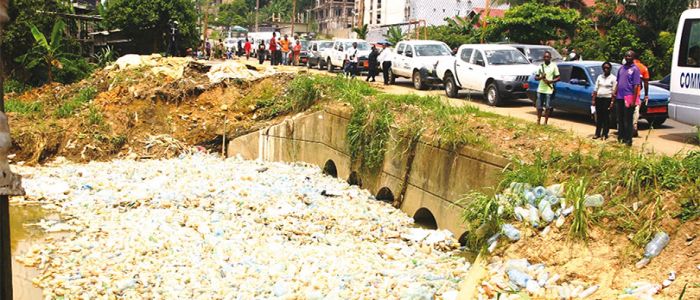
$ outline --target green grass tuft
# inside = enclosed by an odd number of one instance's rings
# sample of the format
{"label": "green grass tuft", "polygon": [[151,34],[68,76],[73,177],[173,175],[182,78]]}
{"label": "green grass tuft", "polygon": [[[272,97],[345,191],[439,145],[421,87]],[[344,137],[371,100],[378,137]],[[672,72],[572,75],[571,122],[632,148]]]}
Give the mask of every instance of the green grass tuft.
{"label": "green grass tuft", "polygon": [[87,87],[79,91],[77,95],[60,105],[57,109],[55,114],[59,118],[65,118],[69,117],[73,115],[85,104],[90,102],[94,98],[97,93],[95,89],[91,87]]}
{"label": "green grass tuft", "polygon": [[5,102],[5,110],[8,112],[12,112],[17,113],[21,115],[30,115],[40,113],[43,111],[43,104],[37,101],[31,102],[26,102],[20,101],[16,99],[10,99]]}

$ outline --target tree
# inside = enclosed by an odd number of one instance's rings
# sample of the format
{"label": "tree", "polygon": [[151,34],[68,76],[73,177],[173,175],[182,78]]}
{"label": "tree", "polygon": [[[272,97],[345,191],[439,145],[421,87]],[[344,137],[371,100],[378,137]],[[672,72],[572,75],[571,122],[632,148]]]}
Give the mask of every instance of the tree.
{"label": "tree", "polygon": [[364,26],[357,28],[359,27],[356,27],[351,30],[357,34],[359,39],[365,39],[367,35],[368,31],[368,27],[367,24],[362,25]]}
{"label": "tree", "polygon": [[394,45],[395,45],[404,39],[404,34],[401,28],[397,26],[393,26],[389,28],[385,36],[386,40]]}
{"label": "tree", "polygon": [[471,33],[478,23],[480,19],[481,14],[477,14],[472,17],[467,16],[459,17],[461,16],[456,16],[452,18],[445,18],[446,23],[447,21],[447,26],[451,27],[454,31],[458,33],[467,34]]}
{"label": "tree", "polygon": [[624,53],[629,50],[633,50],[641,54],[643,48],[643,44],[639,38],[639,34],[636,26],[627,20],[623,20],[611,28],[606,35],[604,39],[605,41],[604,54],[606,59],[619,62],[624,57]]}
{"label": "tree", "polygon": [[211,23],[213,24],[223,26],[235,26],[235,25],[247,27],[253,23],[250,18],[252,9],[245,0],[234,0],[234,1],[220,5],[218,15],[216,21]]}
{"label": "tree", "polygon": [[637,4],[633,6],[627,6],[626,9],[629,9],[633,14],[637,16],[641,25],[651,31],[657,34],[662,31],[675,31],[680,16],[683,11],[689,7],[690,1],[688,0],[636,0]]}
{"label": "tree", "polygon": [[135,40],[138,52],[159,52],[165,50],[171,22],[178,22],[177,29],[177,35],[178,47],[182,50],[197,43],[199,34],[196,28],[196,20],[197,16],[193,1],[189,0],[108,0],[105,7],[105,22],[109,28],[119,28]]}
{"label": "tree", "polygon": [[581,56],[588,60],[607,60],[607,53],[603,51],[606,47],[606,43],[604,39],[594,27],[593,22],[589,19],[585,19],[578,22],[576,31],[569,47],[576,50]]}
{"label": "tree", "polygon": [[61,20],[58,20],[54,25],[51,32],[51,39],[49,42],[45,36],[37,27],[30,23],[31,32],[36,42],[35,48],[38,55],[36,55],[32,50],[20,58],[26,65],[30,69],[43,62],[47,69],[48,81],[49,83],[53,82],[53,68],[62,69],[64,64],[60,61],[64,59],[65,53],[61,52],[61,44],[63,31],[65,27],[65,23]]}
{"label": "tree", "polygon": [[529,2],[522,5],[506,10],[504,18],[489,18],[490,25],[487,30],[487,35],[490,40],[497,40],[505,37],[514,42],[536,44],[542,44],[551,40],[559,40],[563,39],[567,36],[572,36],[576,28],[576,24],[580,18],[578,11],[570,9],[563,9],[558,7],[545,5],[532,2]]}

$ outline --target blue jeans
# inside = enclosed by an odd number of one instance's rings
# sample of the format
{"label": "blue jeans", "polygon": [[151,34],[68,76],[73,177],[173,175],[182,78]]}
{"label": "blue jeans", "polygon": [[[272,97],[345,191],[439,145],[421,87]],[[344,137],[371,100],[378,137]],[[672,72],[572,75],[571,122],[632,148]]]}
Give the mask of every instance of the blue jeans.
{"label": "blue jeans", "polygon": [[550,109],[551,107],[551,102],[552,94],[537,93],[536,106],[538,111],[543,109],[543,103],[545,109]]}
{"label": "blue jeans", "polygon": [[289,63],[288,59],[289,57],[289,52],[287,52],[283,51],[282,54],[282,64],[284,65],[288,65]]}

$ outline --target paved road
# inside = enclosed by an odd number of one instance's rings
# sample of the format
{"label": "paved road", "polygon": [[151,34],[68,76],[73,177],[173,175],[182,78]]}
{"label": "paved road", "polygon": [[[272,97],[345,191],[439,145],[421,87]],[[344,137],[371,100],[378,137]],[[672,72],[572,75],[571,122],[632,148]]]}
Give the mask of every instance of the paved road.
{"label": "paved road", "polygon": [[[483,110],[535,122],[536,118],[536,111],[532,106],[532,102],[527,99],[513,100],[501,107],[493,107],[486,104],[481,93],[461,92],[459,98],[453,99],[447,98],[441,86],[433,86],[432,90],[422,91],[414,89],[411,82],[406,79],[397,79],[396,84],[387,86],[381,84],[381,75],[377,77],[378,82],[372,84],[387,93],[402,94],[436,95],[452,105],[460,106],[468,103],[476,106]],[[668,119],[661,128],[650,130],[645,120],[640,120],[639,124],[640,128],[639,137],[634,139],[634,147],[641,147],[645,150],[672,155],[694,150],[700,150],[700,146],[695,141],[697,129],[691,126]],[[573,131],[582,136],[592,138],[595,130],[595,125],[591,117],[556,110],[549,121],[550,125]],[[311,73],[330,74],[326,71],[312,70]],[[612,137],[606,142],[614,143],[616,139]],[[611,135],[615,135],[616,130],[612,130]],[[363,76],[356,80],[364,80]]]}

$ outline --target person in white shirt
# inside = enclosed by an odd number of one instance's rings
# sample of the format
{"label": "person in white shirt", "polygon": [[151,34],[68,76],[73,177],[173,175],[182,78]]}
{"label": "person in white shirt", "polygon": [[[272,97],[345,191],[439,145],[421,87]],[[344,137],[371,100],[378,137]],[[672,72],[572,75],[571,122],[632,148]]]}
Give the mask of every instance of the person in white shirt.
{"label": "person in white shirt", "polygon": [[393,57],[393,49],[389,46],[392,46],[387,42],[384,46],[378,57],[378,61],[381,65],[383,74],[384,84],[387,85],[389,84],[389,71],[392,65],[391,61]]}
{"label": "person in white shirt", "polygon": [[616,76],[611,74],[612,66],[611,62],[603,62],[602,67],[603,73],[597,77],[593,93],[592,94],[592,107],[594,107],[596,124],[594,139],[607,139],[609,131],[609,115],[614,103],[611,98],[616,94],[617,80]]}
{"label": "person in white shirt", "polygon": [[346,55],[349,62],[349,71],[352,79],[356,78],[357,72],[357,66],[359,61],[357,45],[357,42],[353,42],[352,47],[351,49],[347,51]]}

